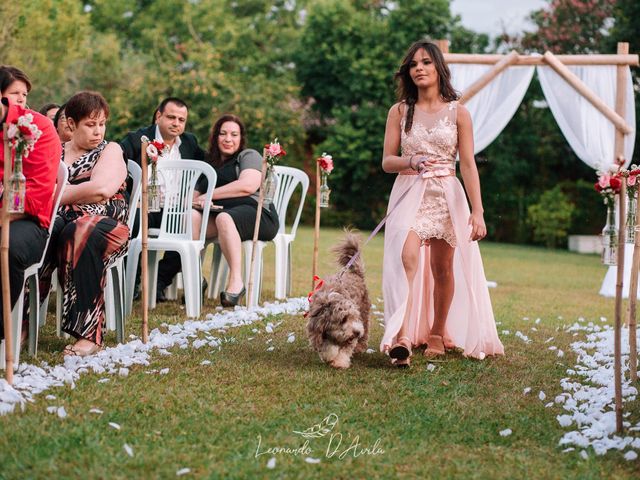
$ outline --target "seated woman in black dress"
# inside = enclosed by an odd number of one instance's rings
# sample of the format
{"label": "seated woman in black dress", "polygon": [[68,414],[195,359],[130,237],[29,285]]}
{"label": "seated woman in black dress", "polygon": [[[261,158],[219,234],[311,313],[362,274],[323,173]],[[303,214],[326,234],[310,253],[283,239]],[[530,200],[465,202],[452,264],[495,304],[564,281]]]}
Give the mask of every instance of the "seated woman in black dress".
{"label": "seated woman in black dress", "polygon": [[61,199],[61,204],[54,225],[45,262],[40,272],[41,296],[47,296],[53,270],[57,268],[59,283],[63,291],[62,330],[77,339],[76,343],[65,348],[64,355],[86,356],[98,352],[102,346],[105,315],[104,292],[106,284],[106,272],[115,260],[126,253],[129,239],[129,229],[127,225],[128,206],[123,195],[127,173],[119,144],[103,140],[110,108],[104,98],[98,93],[85,91],[75,94],[66,104],[65,111],[72,134],[71,140],[63,144],[62,160],[69,168],[69,178]]}
{"label": "seated woman in black dress", "polygon": [[[245,148],[246,141],[245,128],[241,120],[235,115],[226,114],[219,118],[213,126],[209,142],[208,158],[217,173],[217,183],[213,193],[214,204],[221,206],[222,210],[210,210],[206,238],[217,238],[224,256],[229,266],[229,276],[226,291],[221,292],[221,305],[226,306],[238,305],[245,293],[241,270],[241,242],[253,238],[261,177],[262,157],[256,150]],[[279,222],[275,206],[271,203],[262,210],[258,239],[264,241],[272,240],[278,232]],[[194,232],[199,231],[201,218],[200,212],[194,212]],[[195,197],[194,203],[202,204],[205,200],[204,195]],[[206,191],[206,185],[196,187],[201,192]]]}

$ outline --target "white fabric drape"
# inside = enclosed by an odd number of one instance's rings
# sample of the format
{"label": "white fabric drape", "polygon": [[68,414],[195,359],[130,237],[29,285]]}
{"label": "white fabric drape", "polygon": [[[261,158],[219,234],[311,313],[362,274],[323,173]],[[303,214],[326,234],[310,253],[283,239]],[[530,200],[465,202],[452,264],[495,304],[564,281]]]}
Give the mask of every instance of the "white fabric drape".
{"label": "white fabric drape", "polygon": [[[537,70],[543,91],[553,115],[568,143],[579,158],[593,169],[600,171],[608,171],[614,164],[614,150],[615,128],[611,122],[551,68],[547,66],[538,66]],[[590,65],[588,66],[567,66],[579,78],[604,102],[615,111],[616,79],[616,66],[598,66]],[[632,157],[635,139],[635,113],[634,94],[630,71],[627,66],[626,71],[627,78],[625,120],[634,130],[631,134],[625,135],[624,154],[629,164]]]}
{"label": "white fabric drape", "polygon": [[[517,66],[508,68],[502,72],[465,104],[470,113],[473,123],[474,143],[474,154],[482,151],[501,133],[518,109],[527,90],[534,72],[534,66]],[[487,71],[491,69],[492,65],[462,64],[449,64],[452,76],[452,84],[456,90],[462,93]]]}

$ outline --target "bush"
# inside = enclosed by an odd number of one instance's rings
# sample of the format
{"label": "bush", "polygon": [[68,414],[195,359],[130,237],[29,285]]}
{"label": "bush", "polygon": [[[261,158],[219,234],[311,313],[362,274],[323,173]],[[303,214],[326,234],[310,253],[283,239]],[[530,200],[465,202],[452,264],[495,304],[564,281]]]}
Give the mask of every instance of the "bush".
{"label": "bush", "polygon": [[528,215],[527,222],[533,229],[534,241],[543,243],[549,248],[555,248],[566,239],[572,216],[575,208],[566,195],[562,191],[559,185],[553,188],[545,191],[540,197],[538,202],[528,207]]}

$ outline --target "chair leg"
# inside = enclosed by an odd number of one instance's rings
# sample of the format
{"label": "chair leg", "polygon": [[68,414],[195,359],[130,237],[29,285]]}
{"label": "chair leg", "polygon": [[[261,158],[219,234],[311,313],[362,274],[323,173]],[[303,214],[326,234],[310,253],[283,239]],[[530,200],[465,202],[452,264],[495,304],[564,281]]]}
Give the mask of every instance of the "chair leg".
{"label": "chair leg", "polygon": [[286,293],[287,297],[292,297],[292,242],[288,242],[286,249],[287,254],[286,269]]}
{"label": "chair leg", "polygon": [[201,296],[201,269],[199,252],[191,249],[187,249],[180,252],[182,267],[185,301],[185,309],[186,313],[189,318],[198,318],[200,315],[202,301]]}
{"label": "chair leg", "polygon": [[129,251],[127,257],[127,263],[125,271],[125,315],[128,316],[132,313],[133,298],[135,286],[136,273],[140,259],[141,242],[137,238],[130,241]]}
{"label": "chair leg", "polygon": [[122,263],[118,263],[115,267],[111,269],[112,275],[112,281],[114,305],[114,319],[117,342],[122,344],[124,340],[124,275],[122,271],[123,265]]}
{"label": "chair leg", "polygon": [[29,354],[35,357],[37,354],[38,338],[40,323],[39,292],[38,275],[33,275],[28,279],[29,285]]}

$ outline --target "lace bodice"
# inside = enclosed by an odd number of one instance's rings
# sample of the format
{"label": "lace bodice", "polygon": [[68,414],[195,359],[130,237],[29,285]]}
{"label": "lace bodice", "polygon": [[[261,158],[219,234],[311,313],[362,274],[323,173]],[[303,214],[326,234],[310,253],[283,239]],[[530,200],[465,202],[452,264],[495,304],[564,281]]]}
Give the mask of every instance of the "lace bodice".
{"label": "lace bodice", "polygon": [[430,114],[415,106],[412,127],[409,133],[405,132],[406,112],[401,121],[401,148],[403,156],[418,155],[424,155],[441,167],[447,167],[455,170],[455,164],[458,148],[458,136],[456,120],[458,102],[454,101],[449,103],[438,112]]}

